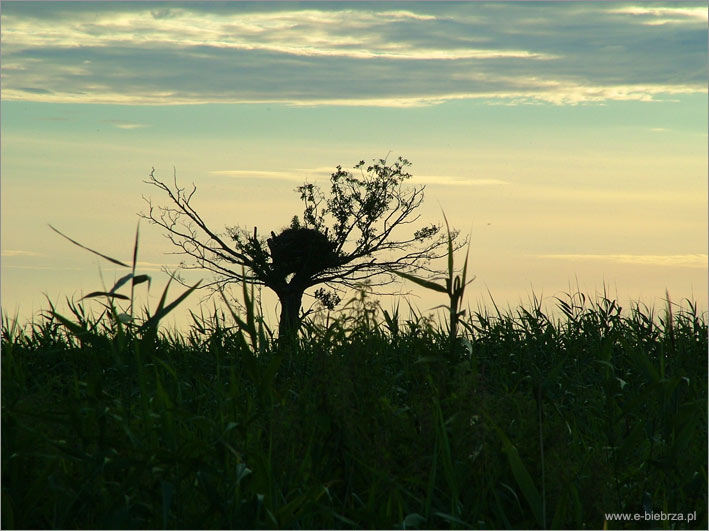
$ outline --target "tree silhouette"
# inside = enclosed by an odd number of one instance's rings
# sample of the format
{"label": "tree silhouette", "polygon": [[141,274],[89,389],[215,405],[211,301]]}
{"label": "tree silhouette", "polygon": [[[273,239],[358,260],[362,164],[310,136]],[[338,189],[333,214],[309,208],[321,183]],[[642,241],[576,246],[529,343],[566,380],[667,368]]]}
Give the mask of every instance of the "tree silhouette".
{"label": "tree silhouette", "polygon": [[230,283],[249,282],[267,287],[277,295],[281,306],[279,337],[295,334],[299,327],[303,294],[311,287],[322,285],[313,295],[331,309],[339,302],[338,291],[358,285],[365,280],[376,288],[395,282],[395,272],[433,272],[430,261],[447,254],[447,240],[437,225],[424,226],[402,237],[403,228],[417,222],[419,215],[415,212],[423,200],[425,187],[405,186],[403,182],[412,176],[405,170],[411,163],[400,157],[392,163],[380,158],[367,167],[362,160],[355,166],[358,176],[338,166],[330,178],[330,189],[327,195],[315,184],[306,183],[296,188],[304,205],[302,220],[295,215],[288,227],[263,239],[255,226],[253,232],[237,227],[226,227],[226,233],[218,233],[211,229],[192,205],[197,186],[188,191],[180,187],[174,174],[172,186],[158,179],[153,168],[146,182],[167,193],[170,205],[154,207],[151,199],[147,197],[148,211],[143,217],[163,228],[170,241],[192,260],[181,264],[183,269],[205,269],[215,274],[214,280],[206,285],[219,289]]}

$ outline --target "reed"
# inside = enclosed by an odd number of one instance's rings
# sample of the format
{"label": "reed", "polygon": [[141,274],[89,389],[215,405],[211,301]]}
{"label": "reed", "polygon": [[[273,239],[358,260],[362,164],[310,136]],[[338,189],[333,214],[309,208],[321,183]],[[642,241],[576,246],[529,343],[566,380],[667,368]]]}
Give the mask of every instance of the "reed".
{"label": "reed", "polygon": [[[130,316],[136,292],[123,299],[116,295],[136,279],[135,259],[123,284],[70,305],[72,316],[60,316],[52,303],[43,316],[24,326],[2,317],[2,528],[599,528],[619,525],[604,521],[604,512],[696,512],[696,522],[675,522],[677,528],[707,529],[707,323],[693,302],[670,303],[660,311],[637,304],[623,311],[615,301],[576,294],[558,300],[559,317],[545,314],[540,302],[507,311],[462,313],[451,298],[455,321],[441,324],[413,309],[404,317],[398,306],[386,312],[363,290],[343,311],[326,319],[309,318],[296,342],[279,345],[262,322],[249,285],[242,292],[244,308],[195,315],[190,329],[177,334],[159,329],[160,318],[177,308],[190,289],[168,304],[165,292],[156,312]],[[449,359],[451,333],[471,346]],[[93,298],[102,302],[98,316],[87,308]],[[624,522],[625,527],[646,528],[647,522]],[[465,286],[465,269],[458,286]]]}

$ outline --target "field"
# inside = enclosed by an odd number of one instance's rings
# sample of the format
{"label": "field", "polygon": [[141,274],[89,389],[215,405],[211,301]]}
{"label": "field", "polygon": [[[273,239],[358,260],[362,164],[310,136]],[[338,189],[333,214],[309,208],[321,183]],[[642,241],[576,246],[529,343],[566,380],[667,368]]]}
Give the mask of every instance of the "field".
{"label": "field", "polygon": [[[194,317],[192,329],[182,334],[157,330],[160,317],[177,306],[166,305],[140,328],[109,312],[96,317],[77,302],[70,319],[51,312],[24,328],[4,317],[2,329],[2,528],[648,528],[707,529],[707,322],[688,301],[656,310],[639,304],[624,310],[606,297],[588,298],[578,293],[557,302],[559,318],[546,315],[537,299],[515,310],[469,311],[458,321],[458,337],[451,343],[449,327],[409,309],[383,309],[363,291],[338,311],[306,321],[296,341],[275,341],[246,291],[241,312]],[[607,513],[637,513],[684,520],[614,522]]]}

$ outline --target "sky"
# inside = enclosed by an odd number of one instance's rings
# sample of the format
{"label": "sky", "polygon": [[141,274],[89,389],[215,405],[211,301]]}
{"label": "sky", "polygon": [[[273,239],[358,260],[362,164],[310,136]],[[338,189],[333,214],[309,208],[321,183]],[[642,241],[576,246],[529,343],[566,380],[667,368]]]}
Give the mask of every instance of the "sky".
{"label": "sky", "polygon": [[[153,166],[158,177],[198,186],[193,205],[216,230],[235,225],[278,231],[303,209],[294,188],[306,180],[325,186],[338,163],[349,169],[360,160],[402,156],[413,162],[411,185],[426,185],[420,225],[447,219],[470,238],[470,272],[477,277],[466,293],[466,306],[517,306],[535,295],[553,304],[555,297],[580,289],[592,297],[605,293],[627,307],[634,301],[662,308],[667,292],[675,303],[686,298],[707,309],[707,2],[152,2],[3,2],[1,14],[1,298],[3,315],[23,321],[47,307],[110,285],[125,272],[66,241],[49,229],[49,223],[83,244],[126,262],[131,259],[138,214],[146,209],[145,196],[164,206],[168,200],[144,182]],[[149,293],[140,292],[140,304],[156,305],[168,276],[161,269],[176,267],[182,259],[157,227],[140,223],[139,270],[154,277]],[[393,287],[423,312],[445,301],[404,283]],[[175,325],[188,322],[186,309],[204,302],[204,292],[176,311]],[[264,312],[272,315],[276,301],[264,296]],[[383,307],[390,308],[396,299],[383,298]]]}

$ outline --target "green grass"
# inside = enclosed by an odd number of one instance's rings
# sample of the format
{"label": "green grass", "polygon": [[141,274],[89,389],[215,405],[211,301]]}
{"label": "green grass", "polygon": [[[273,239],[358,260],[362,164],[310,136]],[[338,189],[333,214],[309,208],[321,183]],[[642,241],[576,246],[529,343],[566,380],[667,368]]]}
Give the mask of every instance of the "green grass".
{"label": "green grass", "polygon": [[579,294],[558,301],[560,320],[546,315],[537,301],[513,311],[461,315],[452,353],[449,328],[413,312],[404,320],[397,309],[382,312],[372,299],[360,294],[341,313],[306,322],[298,342],[278,345],[254,312],[196,317],[192,329],[182,334],[159,332],[148,316],[124,324],[110,302],[100,318],[75,303],[71,320],[51,311],[30,326],[18,327],[5,317],[2,324],[2,528],[603,528],[605,512],[697,513],[697,522],[607,522],[607,527],[707,528],[707,323],[691,304],[654,310],[638,306],[622,310],[606,297],[591,301]]}

